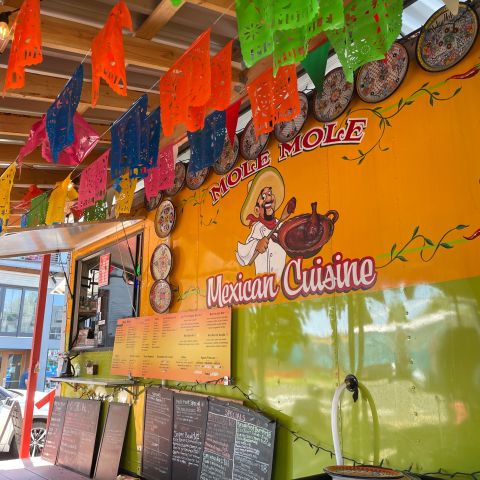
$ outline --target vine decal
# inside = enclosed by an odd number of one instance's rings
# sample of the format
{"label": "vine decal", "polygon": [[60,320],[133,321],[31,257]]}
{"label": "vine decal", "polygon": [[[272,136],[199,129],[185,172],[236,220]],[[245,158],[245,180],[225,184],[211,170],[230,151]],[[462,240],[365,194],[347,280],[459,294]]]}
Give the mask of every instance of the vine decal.
{"label": "vine decal", "polygon": [[396,111],[388,116],[384,114],[387,109],[380,106],[373,108],[362,108],[346,111],[344,124],[347,118],[353,113],[366,112],[372,113],[379,121],[380,135],[376,142],[366,151],[359,149],[356,157],[343,156],[342,160],[355,161],[361,164],[371,152],[377,148],[383,152],[389,150],[389,147],[382,147],[382,141],[387,128],[392,126],[390,121],[400,113],[404,108],[413,104],[417,96],[424,94],[428,95],[430,105],[433,106],[436,101],[447,101],[453,98],[461,91],[461,87],[458,87],[453,94],[447,97],[441,97],[440,92],[433,90],[435,87],[428,88],[429,84],[428,82],[424,84],[405,100],[401,98],[396,105]]}
{"label": "vine decal", "polygon": [[[183,213],[185,208],[189,205],[196,207],[200,207],[205,205],[205,201],[207,197],[208,192],[208,188],[204,188],[199,192],[195,191],[189,196],[181,200],[179,206],[182,213]],[[206,220],[200,212],[200,226],[205,227],[217,224],[217,220],[220,210],[221,209],[217,208],[216,212],[210,219]]]}
{"label": "vine decal", "polygon": [[[468,227],[468,225],[459,224],[459,225],[446,231],[439,240],[435,243],[429,238],[420,233],[420,227],[416,226],[413,231],[411,238],[399,249],[396,243],[393,244],[390,251],[390,258],[386,263],[377,267],[377,269],[385,268],[396,260],[403,262],[407,262],[408,260],[405,255],[406,251],[410,245],[419,239],[424,243],[420,248],[420,257],[423,262],[429,262],[434,258],[440,248],[446,249],[450,249],[454,248],[452,244],[444,241],[449,234],[457,230],[462,230]],[[425,251],[425,250],[434,249],[429,256]]]}

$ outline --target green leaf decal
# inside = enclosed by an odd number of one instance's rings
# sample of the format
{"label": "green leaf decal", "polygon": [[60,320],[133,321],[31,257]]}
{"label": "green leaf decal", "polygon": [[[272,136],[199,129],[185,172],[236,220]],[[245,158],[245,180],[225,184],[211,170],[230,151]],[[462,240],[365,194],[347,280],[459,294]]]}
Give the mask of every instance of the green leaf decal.
{"label": "green leaf decal", "polygon": [[462,230],[468,227],[468,225],[467,225],[460,224],[455,227],[458,230]]}
{"label": "green leaf decal", "polygon": [[394,243],[391,249],[391,250],[390,254],[392,258],[394,253],[394,252],[397,246],[396,242],[395,245]]}
{"label": "green leaf decal", "polygon": [[419,226],[416,226],[413,232],[412,237],[413,239],[416,236],[419,230]]}
{"label": "green leaf decal", "polygon": [[426,237],[424,237],[425,241],[428,245],[433,246],[434,244],[432,240]]}
{"label": "green leaf decal", "polygon": [[453,248],[453,246],[445,242],[443,242],[439,244],[444,248],[449,249]]}
{"label": "green leaf decal", "polygon": [[403,256],[398,256],[397,258],[403,262],[407,262],[407,259]]}

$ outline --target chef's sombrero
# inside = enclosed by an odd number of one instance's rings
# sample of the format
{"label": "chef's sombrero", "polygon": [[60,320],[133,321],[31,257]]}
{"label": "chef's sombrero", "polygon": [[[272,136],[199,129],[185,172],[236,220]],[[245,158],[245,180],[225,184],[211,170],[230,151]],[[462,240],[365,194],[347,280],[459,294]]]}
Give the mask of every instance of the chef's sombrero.
{"label": "chef's sombrero", "polygon": [[278,170],[272,167],[266,167],[258,173],[253,180],[248,183],[247,190],[247,195],[241,210],[241,222],[245,225],[249,225],[249,221],[247,219],[248,215],[253,214],[254,212],[258,197],[263,189],[267,187],[270,187],[276,199],[275,209],[279,208],[283,201],[285,196],[285,188],[282,176]]}

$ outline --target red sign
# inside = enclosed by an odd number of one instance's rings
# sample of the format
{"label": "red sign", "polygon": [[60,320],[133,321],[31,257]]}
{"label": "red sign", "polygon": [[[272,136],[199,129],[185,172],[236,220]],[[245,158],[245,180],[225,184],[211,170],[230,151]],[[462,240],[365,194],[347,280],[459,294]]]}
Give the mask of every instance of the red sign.
{"label": "red sign", "polygon": [[99,266],[99,270],[98,287],[108,286],[109,282],[110,256],[110,254],[109,253],[100,256]]}

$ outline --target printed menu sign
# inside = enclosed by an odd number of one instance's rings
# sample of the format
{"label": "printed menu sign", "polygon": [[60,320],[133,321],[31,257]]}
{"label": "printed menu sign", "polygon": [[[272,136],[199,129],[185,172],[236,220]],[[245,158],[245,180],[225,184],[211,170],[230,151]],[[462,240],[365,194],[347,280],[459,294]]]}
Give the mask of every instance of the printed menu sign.
{"label": "printed menu sign", "polygon": [[148,480],[171,480],[172,444],[173,416],[173,399],[174,395],[172,391],[156,387],[151,387],[147,389],[145,404],[144,433],[142,456],[142,477]]}
{"label": "printed menu sign", "polygon": [[204,397],[181,394],[175,394],[174,399],[174,418],[173,441],[172,470],[172,480],[197,480],[199,472],[201,461],[206,429],[208,409],[208,400]]}
{"label": "printed menu sign", "polygon": [[100,446],[97,461],[94,478],[97,480],[111,480],[116,478],[120,462],[130,410],[130,405],[123,403],[108,403],[108,410]]}
{"label": "printed menu sign", "polygon": [[221,308],[182,312],[157,316],[130,318],[118,320],[111,369],[111,375],[131,375],[135,377],[154,378],[169,380],[202,382],[220,379],[231,374],[231,308]]}
{"label": "printed menu sign", "polygon": [[96,438],[101,402],[93,400],[70,399],[67,404],[63,429],[57,463],[62,466],[69,468],[84,475],[89,476],[91,472]]}
{"label": "printed menu sign", "polygon": [[60,397],[55,397],[52,411],[48,428],[44,447],[42,453],[42,458],[54,464],[56,462],[62,436],[68,399]]}
{"label": "printed menu sign", "polygon": [[276,423],[266,417],[247,408],[227,403],[210,400],[207,426],[201,470],[199,480],[271,480],[272,468]]}

